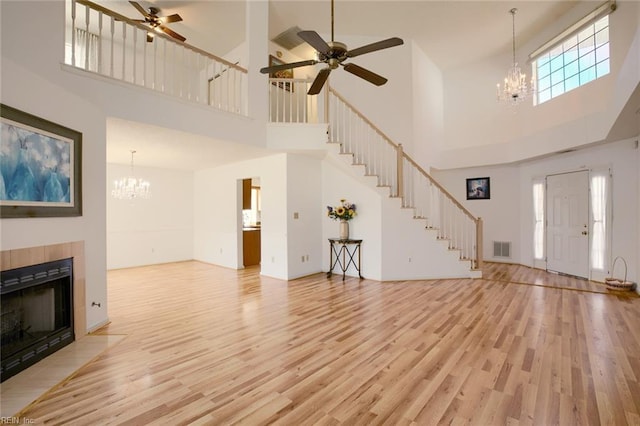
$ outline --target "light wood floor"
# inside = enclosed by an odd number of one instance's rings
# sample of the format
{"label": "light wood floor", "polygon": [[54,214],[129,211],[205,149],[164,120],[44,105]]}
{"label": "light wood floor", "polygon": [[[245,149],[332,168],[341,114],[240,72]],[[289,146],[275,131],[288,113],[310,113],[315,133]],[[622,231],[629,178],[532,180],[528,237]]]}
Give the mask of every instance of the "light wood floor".
{"label": "light wood floor", "polygon": [[335,276],[328,280],[323,273],[289,282],[260,277],[256,268],[237,272],[193,261],[110,272],[108,276],[110,325],[99,332],[128,336],[20,414],[39,423],[73,425],[144,424],[345,424],[598,425],[640,424],[640,298],[631,293],[623,295],[600,294],[602,285],[581,289],[585,282],[540,273],[523,267],[487,264],[486,278],[382,283]]}

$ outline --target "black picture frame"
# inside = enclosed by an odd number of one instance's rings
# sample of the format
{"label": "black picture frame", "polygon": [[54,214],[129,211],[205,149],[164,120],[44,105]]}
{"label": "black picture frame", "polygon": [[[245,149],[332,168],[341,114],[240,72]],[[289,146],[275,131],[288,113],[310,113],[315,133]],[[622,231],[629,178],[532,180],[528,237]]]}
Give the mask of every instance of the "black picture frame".
{"label": "black picture frame", "polygon": [[466,188],[467,200],[475,200],[490,199],[490,177],[480,177],[478,178],[470,178],[466,179]]}
{"label": "black picture frame", "polygon": [[[286,69],[275,72],[269,74],[269,78],[286,79],[294,79],[294,69]],[[269,67],[283,65],[287,63],[272,55],[269,55]],[[291,92],[293,92],[293,84],[288,82],[274,82],[272,84]]]}
{"label": "black picture frame", "polygon": [[26,218],[82,216],[82,133],[9,106],[0,103],[0,125],[1,129],[0,148],[3,154],[0,158],[0,218]]}

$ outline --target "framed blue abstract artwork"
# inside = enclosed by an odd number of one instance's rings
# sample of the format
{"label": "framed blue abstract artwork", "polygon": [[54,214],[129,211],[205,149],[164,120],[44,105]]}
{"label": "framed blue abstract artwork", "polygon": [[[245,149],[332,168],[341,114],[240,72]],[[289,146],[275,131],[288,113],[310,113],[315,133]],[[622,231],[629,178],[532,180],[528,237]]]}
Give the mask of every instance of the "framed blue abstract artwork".
{"label": "framed blue abstract artwork", "polygon": [[9,218],[82,216],[82,180],[81,176],[82,144],[82,134],[76,131],[5,105],[0,105],[0,217]]}

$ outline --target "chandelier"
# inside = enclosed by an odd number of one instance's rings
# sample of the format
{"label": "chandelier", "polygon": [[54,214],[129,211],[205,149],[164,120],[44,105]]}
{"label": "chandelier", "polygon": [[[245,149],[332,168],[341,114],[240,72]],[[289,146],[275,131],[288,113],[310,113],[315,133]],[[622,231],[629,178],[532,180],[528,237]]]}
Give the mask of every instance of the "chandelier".
{"label": "chandelier", "polygon": [[114,188],[111,193],[112,196],[117,199],[128,199],[130,200],[138,198],[147,199],[151,197],[150,186],[149,182],[140,178],[134,177],[134,160],[133,158],[136,151],[131,149],[131,172],[129,176],[120,178],[114,182]]}
{"label": "chandelier", "polygon": [[516,61],[515,28],[515,16],[517,9],[513,8],[509,11],[512,15],[512,50],[513,64],[504,80],[504,84],[502,88],[500,87],[500,83],[497,84],[497,96],[498,100],[506,103],[515,104],[523,101],[535,92],[535,83],[533,78],[528,86],[526,79],[526,74],[522,73],[521,70]]}

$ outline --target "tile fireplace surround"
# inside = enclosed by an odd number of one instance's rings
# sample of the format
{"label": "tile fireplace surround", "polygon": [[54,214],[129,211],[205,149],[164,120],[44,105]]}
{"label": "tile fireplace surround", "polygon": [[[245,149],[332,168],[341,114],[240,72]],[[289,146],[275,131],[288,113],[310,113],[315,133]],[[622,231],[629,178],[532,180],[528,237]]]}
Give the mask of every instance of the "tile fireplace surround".
{"label": "tile fireplace surround", "polygon": [[5,250],[0,252],[0,271],[8,270],[62,259],[73,258],[73,290],[74,330],[76,341],[87,334],[86,315],[86,296],[85,283],[86,279],[85,268],[84,245],[84,241],[73,242],[11,250]]}

